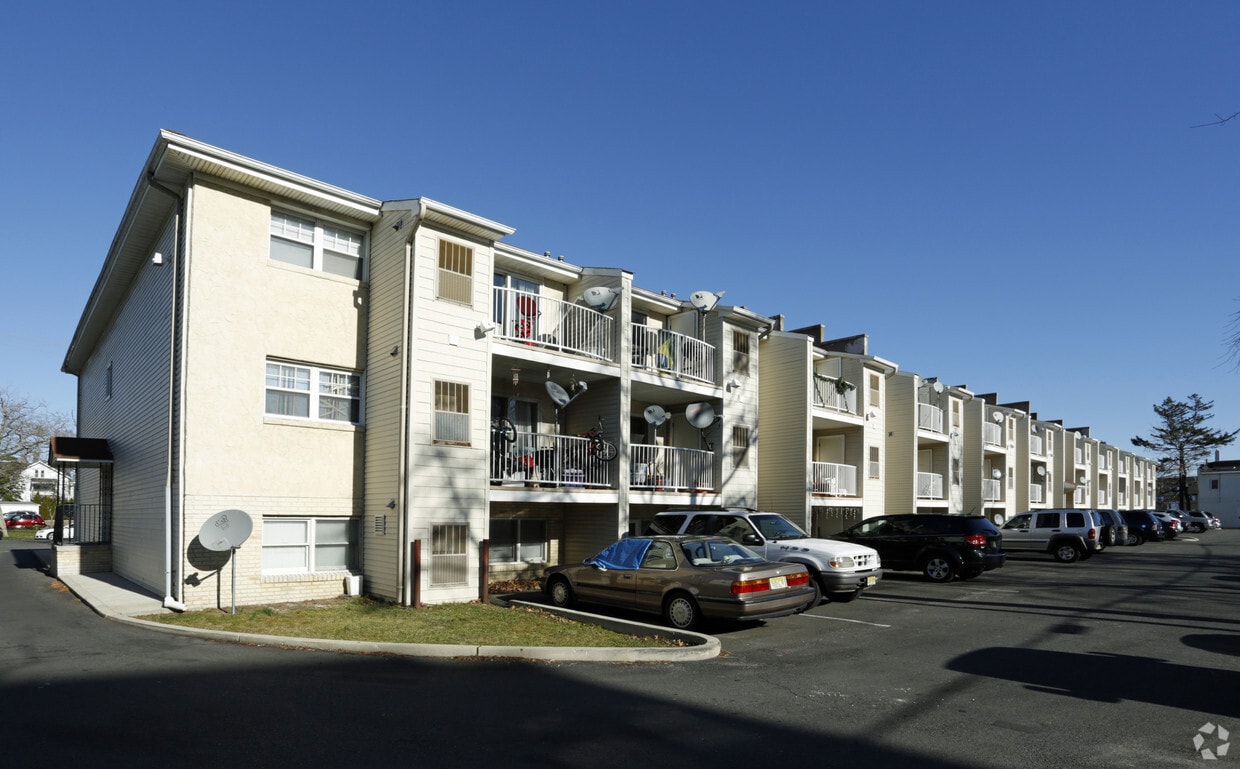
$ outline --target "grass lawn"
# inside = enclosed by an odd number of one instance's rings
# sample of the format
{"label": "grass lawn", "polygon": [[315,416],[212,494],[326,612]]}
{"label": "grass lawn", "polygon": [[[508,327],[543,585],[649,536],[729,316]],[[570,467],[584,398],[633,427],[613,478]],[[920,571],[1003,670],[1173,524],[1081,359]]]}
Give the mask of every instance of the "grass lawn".
{"label": "grass lawn", "polygon": [[263,607],[238,607],[235,616],[227,610],[211,610],[147,616],[142,619],[175,625],[235,632],[297,637],[378,642],[518,646],[645,647],[655,646],[684,646],[683,642],[667,637],[642,637],[619,634],[598,626],[568,620],[542,610],[523,607],[506,608],[482,603],[446,604],[414,609],[361,597]]}

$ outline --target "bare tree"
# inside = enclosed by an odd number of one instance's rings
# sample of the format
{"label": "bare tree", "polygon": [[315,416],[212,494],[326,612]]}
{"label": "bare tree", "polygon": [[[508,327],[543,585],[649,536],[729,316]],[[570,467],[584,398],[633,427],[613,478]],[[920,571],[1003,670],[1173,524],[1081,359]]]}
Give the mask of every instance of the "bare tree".
{"label": "bare tree", "polygon": [[49,411],[45,404],[13,392],[6,388],[0,388],[0,499],[12,499],[16,494],[21,472],[31,463],[45,454],[51,437],[58,434],[73,434],[72,421],[69,416]]}

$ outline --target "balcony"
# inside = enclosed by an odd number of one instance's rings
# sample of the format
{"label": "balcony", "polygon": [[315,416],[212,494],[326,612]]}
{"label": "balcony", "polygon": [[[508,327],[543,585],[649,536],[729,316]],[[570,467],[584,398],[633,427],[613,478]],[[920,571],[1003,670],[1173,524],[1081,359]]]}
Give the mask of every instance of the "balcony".
{"label": "balcony", "polygon": [[1041,457],[1046,457],[1045,446],[1045,441],[1041,435],[1030,435],[1029,442],[1030,455]]}
{"label": "balcony", "polygon": [[632,474],[630,489],[654,489],[670,491],[714,491],[714,453],[706,450],[637,444],[631,446]]}
{"label": "balcony", "polygon": [[983,437],[985,445],[998,446],[1003,446],[1003,434],[1002,427],[998,424],[987,422],[983,424]]}
{"label": "balcony", "polygon": [[584,355],[596,359],[612,362],[616,361],[614,322],[612,318],[589,308],[563,301],[509,288],[494,287],[494,322],[498,325],[495,337],[562,352]]}
{"label": "balcony", "polygon": [[715,347],[700,340],[669,330],[649,327],[641,324],[632,324],[633,364],[636,368],[670,374],[711,384],[715,383]]}
{"label": "balcony", "polygon": [[1029,502],[1032,504],[1040,504],[1045,501],[1044,488],[1041,484],[1030,484],[1029,489]]}
{"label": "balcony", "polygon": [[922,499],[933,499],[938,500],[943,499],[943,476],[940,474],[918,472],[916,475],[917,489],[917,498]]}
{"label": "balcony", "polygon": [[988,502],[996,502],[1002,500],[1001,480],[983,479],[981,487],[983,501]]}
{"label": "balcony", "polygon": [[818,408],[822,408],[850,414],[856,414],[855,400],[855,389],[850,385],[845,387],[848,383],[841,385],[836,383],[844,381],[815,374],[813,378],[813,405]]}
{"label": "balcony", "polygon": [[944,413],[941,408],[925,403],[918,403],[918,428],[920,429],[938,433],[944,433]]}
{"label": "balcony", "polygon": [[589,438],[541,433],[517,432],[514,442],[494,439],[491,455],[490,478],[492,483],[507,486],[522,486],[533,484],[544,487],[591,488],[614,488],[615,463],[601,459],[592,449]]}
{"label": "balcony", "polygon": [[856,467],[850,465],[820,462],[813,462],[811,466],[812,472],[812,494],[836,496],[857,496]]}

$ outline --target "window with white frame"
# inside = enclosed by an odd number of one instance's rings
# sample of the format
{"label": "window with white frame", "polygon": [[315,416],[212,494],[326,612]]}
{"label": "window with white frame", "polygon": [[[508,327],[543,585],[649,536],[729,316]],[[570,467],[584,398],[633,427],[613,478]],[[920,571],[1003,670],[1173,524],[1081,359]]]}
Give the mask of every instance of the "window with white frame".
{"label": "window with white frame", "polygon": [[272,210],[270,229],[270,259],[348,278],[361,279],[364,239],[362,234],[306,218]]}
{"label": "window with white frame", "polygon": [[544,563],[547,559],[547,524],[545,520],[537,519],[492,519],[490,527],[489,560],[493,563]]}
{"label": "window with white frame", "polygon": [[871,446],[869,449],[868,474],[869,478],[876,479],[880,477],[881,468],[880,457],[880,450],[878,446]]}
{"label": "window with white frame", "polygon": [[880,389],[880,379],[879,375],[871,373],[869,376],[869,405],[876,407],[881,406]]}
{"label": "window with white frame", "polygon": [[443,381],[434,381],[434,389],[433,442],[463,445],[470,445],[469,423],[470,410],[469,406],[470,388],[468,384]]}
{"label": "window with white frame", "polygon": [[737,425],[732,427],[732,440],[733,458],[735,466],[740,467],[749,467],[750,436],[750,429],[745,426],[741,426]]}
{"label": "window with white frame", "polygon": [[437,298],[472,306],[473,302],[473,249],[465,245],[446,240],[439,240]]}
{"label": "window with white frame", "polygon": [[747,331],[734,330],[732,333],[733,355],[733,372],[739,374],[746,375],[750,374],[750,335]]}
{"label": "window with white frame", "polygon": [[438,586],[458,584],[465,584],[467,580],[468,550],[468,526],[464,524],[440,524],[432,526],[431,540],[430,581],[431,586]]}
{"label": "window with white frame", "polygon": [[265,414],[334,422],[360,423],[361,377],[358,373],[269,360],[266,365],[265,396]]}
{"label": "window with white frame", "polygon": [[358,528],[355,520],[348,518],[299,518],[265,517],[263,521],[262,540],[262,570],[264,574],[289,574],[334,572],[355,570],[358,565]]}

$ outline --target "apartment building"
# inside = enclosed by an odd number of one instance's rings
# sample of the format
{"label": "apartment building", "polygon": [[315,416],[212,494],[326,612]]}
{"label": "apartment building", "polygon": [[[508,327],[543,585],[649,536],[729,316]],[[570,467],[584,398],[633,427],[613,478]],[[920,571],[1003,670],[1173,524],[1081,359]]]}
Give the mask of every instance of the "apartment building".
{"label": "apartment building", "polygon": [[[77,474],[75,537],[55,544],[57,568],[110,570],[163,596],[172,608],[315,599],[357,590],[406,605],[475,599],[488,579],[538,577],[547,564],[583,559],[668,508],[738,506],[779,510],[820,535],[882,512],[983,512],[997,518],[1028,506],[1056,504],[1087,464],[1060,469],[1043,451],[1069,457],[1080,448],[1024,408],[1000,405],[870,355],[866,336],[826,339],[822,327],[785,331],[782,321],[721,300],[724,286],[688,286],[683,296],[642,288],[623,267],[587,267],[509,244],[514,228],[427,198],[379,201],[164,130],[144,164],[65,358],[63,370],[78,377],[78,436],[53,440],[49,466]],[[1143,462],[1124,454],[1116,482],[1146,488]],[[221,548],[218,528],[231,522],[246,536]]]}

